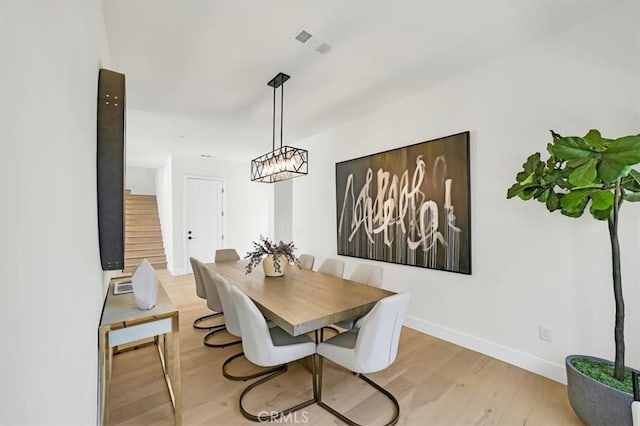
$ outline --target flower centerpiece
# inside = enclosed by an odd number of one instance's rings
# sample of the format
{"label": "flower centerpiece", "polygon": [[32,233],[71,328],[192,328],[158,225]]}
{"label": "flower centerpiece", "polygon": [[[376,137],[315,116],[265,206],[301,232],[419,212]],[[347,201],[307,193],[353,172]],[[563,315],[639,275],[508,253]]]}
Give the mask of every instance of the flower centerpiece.
{"label": "flower centerpiece", "polygon": [[266,276],[276,277],[284,275],[284,265],[287,263],[292,263],[301,268],[298,258],[293,253],[295,246],[293,242],[285,243],[281,241],[277,244],[260,234],[259,242],[252,242],[254,250],[247,253],[244,259],[250,259],[246,267],[246,273],[248,274],[262,261],[264,272]]}

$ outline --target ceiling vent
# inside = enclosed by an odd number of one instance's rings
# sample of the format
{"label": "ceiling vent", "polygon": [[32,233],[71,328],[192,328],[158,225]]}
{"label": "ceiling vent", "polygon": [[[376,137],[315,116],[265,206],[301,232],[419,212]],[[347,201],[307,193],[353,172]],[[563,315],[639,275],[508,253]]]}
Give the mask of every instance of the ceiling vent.
{"label": "ceiling vent", "polygon": [[306,43],[312,36],[311,34],[304,30],[301,30],[294,38],[302,43]]}
{"label": "ceiling vent", "polygon": [[323,40],[316,35],[313,35],[310,31],[300,28],[295,34],[294,38],[310,49],[315,51],[321,54],[325,54],[329,52],[333,47],[327,42]]}

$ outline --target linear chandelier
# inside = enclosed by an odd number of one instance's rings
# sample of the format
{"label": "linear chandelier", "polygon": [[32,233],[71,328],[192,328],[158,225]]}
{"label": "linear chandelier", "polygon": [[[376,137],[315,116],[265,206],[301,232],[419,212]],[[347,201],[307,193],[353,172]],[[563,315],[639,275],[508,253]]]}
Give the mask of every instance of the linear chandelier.
{"label": "linear chandelier", "polygon": [[[286,180],[305,175],[308,173],[308,151],[303,149],[289,146],[283,146],[283,109],[284,83],[291,77],[281,72],[268,82],[268,86],[273,87],[273,120],[272,151],[252,160],[251,163],[251,180],[260,182],[271,183]],[[280,131],[280,147],[276,148],[275,144],[276,110],[276,89],[281,86]]]}

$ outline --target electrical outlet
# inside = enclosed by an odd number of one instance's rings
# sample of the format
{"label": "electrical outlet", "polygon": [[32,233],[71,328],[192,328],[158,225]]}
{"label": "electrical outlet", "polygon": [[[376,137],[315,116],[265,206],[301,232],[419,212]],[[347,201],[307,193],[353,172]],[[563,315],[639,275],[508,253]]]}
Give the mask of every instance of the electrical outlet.
{"label": "electrical outlet", "polygon": [[550,326],[544,325],[540,324],[542,325],[539,325],[539,339],[544,341],[551,342],[552,342],[552,330]]}

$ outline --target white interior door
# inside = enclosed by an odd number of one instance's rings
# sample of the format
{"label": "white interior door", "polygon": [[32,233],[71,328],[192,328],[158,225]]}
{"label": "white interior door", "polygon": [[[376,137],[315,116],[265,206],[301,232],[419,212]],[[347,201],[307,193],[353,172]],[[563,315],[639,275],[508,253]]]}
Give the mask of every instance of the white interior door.
{"label": "white interior door", "polygon": [[204,262],[210,262],[214,260],[215,251],[223,246],[223,182],[218,179],[212,179],[192,177],[187,177],[185,183],[185,227],[186,257],[185,262],[188,274],[192,272],[189,258],[194,257]]}

